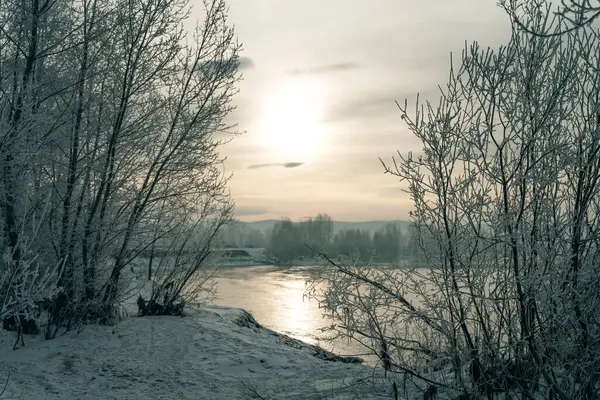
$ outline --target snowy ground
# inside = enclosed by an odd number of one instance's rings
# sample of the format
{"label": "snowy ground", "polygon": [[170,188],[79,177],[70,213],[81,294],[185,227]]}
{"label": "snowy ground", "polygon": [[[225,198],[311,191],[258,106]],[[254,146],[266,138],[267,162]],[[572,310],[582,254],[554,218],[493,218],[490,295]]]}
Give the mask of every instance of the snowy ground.
{"label": "snowy ground", "polygon": [[[316,357],[314,349],[254,324],[248,314],[241,310],[213,306],[190,312],[187,317],[131,317],[115,326],[87,326],[80,333],[70,332],[48,342],[39,337],[25,337],[25,347],[15,350],[11,349],[14,334],[5,332],[0,350],[0,391],[6,378],[10,374],[7,387],[0,399],[16,398],[29,399],[246,399],[254,398],[275,399],[391,399],[391,387],[380,378],[370,378],[374,369],[359,364],[325,361]],[[259,396],[254,396],[255,389]]]}

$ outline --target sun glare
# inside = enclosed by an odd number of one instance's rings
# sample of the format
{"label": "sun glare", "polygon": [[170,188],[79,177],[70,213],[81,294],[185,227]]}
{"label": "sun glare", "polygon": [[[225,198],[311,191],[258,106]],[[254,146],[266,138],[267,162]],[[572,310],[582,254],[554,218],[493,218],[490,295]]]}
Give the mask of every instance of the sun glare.
{"label": "sun glare", "polygon": [[294,81],[280,88],[268,97],[263,114],[261,131],[265,144],[272,152],[288,161],[303,161],[321,150],[323,143],[323,135],[322,128],[319,123],[321,106],[316,88],[306,82]]}

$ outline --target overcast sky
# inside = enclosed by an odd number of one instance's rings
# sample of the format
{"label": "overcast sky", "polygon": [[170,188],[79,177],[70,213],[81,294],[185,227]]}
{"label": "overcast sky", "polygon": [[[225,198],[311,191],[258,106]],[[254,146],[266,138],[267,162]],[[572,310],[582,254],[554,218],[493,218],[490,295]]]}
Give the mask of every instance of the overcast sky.
{"label": "overcast sky", "polygon": [[235,101],[238,107],[233,116],[244,133],[221,150],[227,157],[226,170],[235,174],[229,185],[235,202],[237,218],[248,221],[288,216],[296,220],[325,211],[337,220],[408,219],[410,200],[393,176],[384,175],[378,156],[388,161],[395,152],[419,151],[420,147],[403,124],[394,101],[413,100],[418,91],[422,98],[437,101],[437,85],[445,83],[449,68],[449,55],[452,50],[457,61],[466,41],[494,47],[507,41],[509,34],[509,19],[493,0],[230,0],[230,19],[244,48],[242,55],[243,81],[239,85],[240,92]]}

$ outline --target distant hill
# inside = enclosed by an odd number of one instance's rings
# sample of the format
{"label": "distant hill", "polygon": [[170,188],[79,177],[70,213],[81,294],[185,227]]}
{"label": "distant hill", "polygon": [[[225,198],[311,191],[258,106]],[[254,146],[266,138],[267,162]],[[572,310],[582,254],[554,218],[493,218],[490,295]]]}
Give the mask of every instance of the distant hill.
{"label": "distant hill", "polygon": [[390,221],[368,221],[360,222],[338,221],[333,221],[334,227],[334,233],[340,230],[345,229],[355,229],[366,230],[372,233],[382,228],[388,224],[392,223],[396,224],[401,231],[407,232],[411,222],[399,220],[392,220]]}
{"label": "distant hill", "polygon": [[[372,233],[390,223],[395,223],[403,232],[407,232],[410,224],[408,221],[396,220],[389,221],[361,221],[357,222],[351,221],[333,221],[333,229],[335,233],[343,229],[355,229],[366,230]],[[278,220],[274,219],[268,219],[270,220],[265,220],[250,222],[239,222],[251,229],[255,229],[267,234],[271,231],[273,227]]]}

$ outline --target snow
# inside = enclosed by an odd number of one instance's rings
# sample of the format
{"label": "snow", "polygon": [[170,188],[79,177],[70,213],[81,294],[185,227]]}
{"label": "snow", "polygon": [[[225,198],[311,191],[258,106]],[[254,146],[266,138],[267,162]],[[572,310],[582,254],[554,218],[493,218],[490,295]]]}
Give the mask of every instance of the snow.
{"label": "snow", "polygon": [[86,326],[79,332],[70,332],[46,342],[42,337],[25,336],[25,347],[12,351],[14,333],[3,332],[0,354],[0,391],[9,373],[10,377],[5,392],[0,398],[50,399],[251,399],[255,389],[265,399],[380,399],[391,399],[391,382],[381,390],[382,379],[373,379],[373,369],[360,364],[325,361],[315,356],[315,349],[311,346],[264,328],[243,310],[213,306],[189,311],[187,317],[130,317],[115,326]]}
{"label": "snow", "polygon": [[248,248],[243,247],[239,248],[227,248],[217,249],[215,253],[242,251],[248,254],[247,256],[242,256],[238,255],[232,256],[222,256],[213,261],[215,266],[224,267],[229,267],[252,266],[273,264],[276,260],[269,256],[267,249],[263,248]]}

